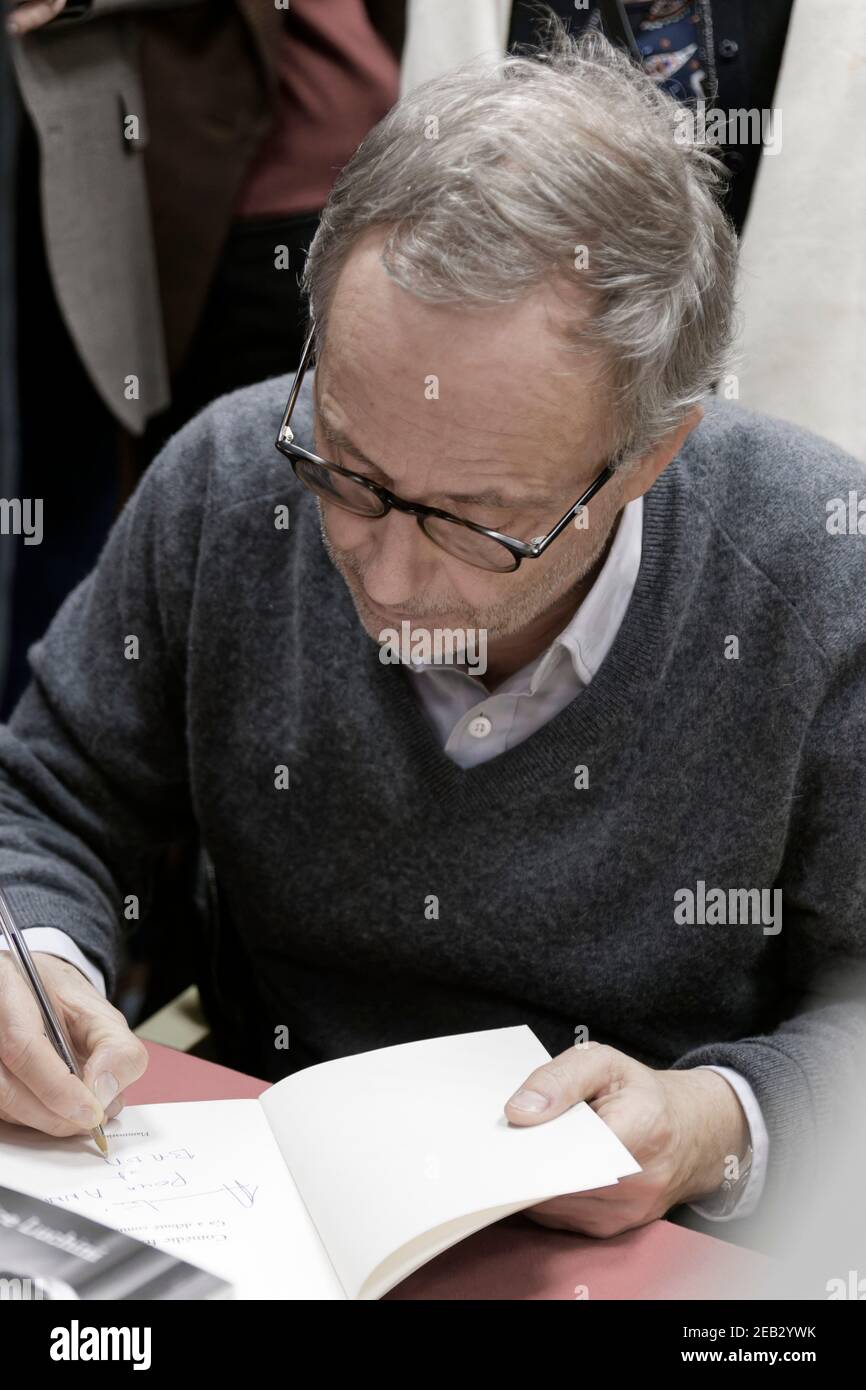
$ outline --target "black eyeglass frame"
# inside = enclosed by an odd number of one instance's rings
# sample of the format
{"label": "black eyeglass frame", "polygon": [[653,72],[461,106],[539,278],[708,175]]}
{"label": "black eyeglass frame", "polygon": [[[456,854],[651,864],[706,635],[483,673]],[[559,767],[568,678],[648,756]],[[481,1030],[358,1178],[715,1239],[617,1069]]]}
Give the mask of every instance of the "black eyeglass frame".
{"label": "black eyeglass frame", "polygon": [[539,558],[567,527],[580,510],[595,496],[614,474],[615,464],[609,459],[576,501],[545,536],[526,542],[438,508],[400,498],[388,489],[363,475],[324,459],[295,443],[290,421],[313,351],[315,325],[312,325],[304,344],[275,443],[277,450],[287,458],[302,485],[315,492],[297,472],[297,464],[305,460],[361,484],[376,496],[383,505],[383,511],[374,514],[354,512],[348,507],[342,508],[353,515],[358,515],[374,521],[382,518],[392,508],[415,517],[425,536],[446,553],[454,555],[424,530],[424,518],[431,516],[462,526],[499,543],[510,553],[514,562],[510,569],[493,571],[488,567],[460,556],[454,556],[470,566],[492,572],[511,573],[517,570],[522,560]]}

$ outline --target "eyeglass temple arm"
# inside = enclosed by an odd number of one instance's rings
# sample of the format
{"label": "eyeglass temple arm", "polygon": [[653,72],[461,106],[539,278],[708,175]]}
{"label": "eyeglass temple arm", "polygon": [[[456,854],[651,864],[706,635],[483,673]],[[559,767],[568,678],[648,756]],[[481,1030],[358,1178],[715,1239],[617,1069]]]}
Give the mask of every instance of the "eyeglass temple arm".
{"label": "eyeglass temple arm", "polygon": [[303,346],[300,360],[294,378],[284,413],[282,419],[278,437],[279,442],[291,443],[294,439],[294,435],[288,423],[296,402],[297,398],[311,354],[315,332],[315,325],[313,322]]}
{"label": "eyeglass temple arm", "polygon": [[546,536],[539,542],[532,544],[532,551],[534,555],[541,555],[547,548],[570,523],[575,516],[596,494],[613,475],[614,469],[609,463],[597,476],[577,501]]}

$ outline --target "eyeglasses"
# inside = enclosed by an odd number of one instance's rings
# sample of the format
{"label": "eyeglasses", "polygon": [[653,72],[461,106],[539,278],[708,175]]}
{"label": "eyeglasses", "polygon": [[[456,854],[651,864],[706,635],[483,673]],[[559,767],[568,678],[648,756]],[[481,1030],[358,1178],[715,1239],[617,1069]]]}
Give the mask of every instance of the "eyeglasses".
{"label": "eyeglasses", "polygon": [[524,541],[440,509],[404,499],[366,477],[320,457],[296,444],[290,421],[313,351],[314,325],[306,339],[275,444],[276,448],[289,459],[297,479],[322,500],[353,514],[373,520],[382,518],[392,509],[414,516],[425,535],[442,550],[468,564],[485,570],[505,573],[516,571],[523,560],[539,558],[613,475],[614,463],[610,458],[577,500],[546,535]]}

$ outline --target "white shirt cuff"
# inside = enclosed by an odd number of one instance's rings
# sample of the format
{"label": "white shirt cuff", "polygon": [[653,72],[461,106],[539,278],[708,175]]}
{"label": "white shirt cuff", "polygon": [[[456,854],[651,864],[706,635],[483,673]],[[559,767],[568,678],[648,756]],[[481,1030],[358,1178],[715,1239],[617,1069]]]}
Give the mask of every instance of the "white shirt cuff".
{"label": "white shirt cuff", "polygon": [[757,1100],[751,1087],[744,1077],[732,1069],[724,1066],[709,1066],[698,1069],[713,1070],[725,1078],[733,1088],[743,1108],[749,1128],[752,1151],[752,1161],[749,1176],[735,1208],[727,1214],[720,1214],[713,1210],[714,1197],[708,1197],[700,1203],[687,1204],[698,1214],[711,1221],[739,1220],[753,1213],[759,1202],[766,1179],[769,1145],[769,1136]]}
{"label": "white shirt cuff", "polygon": [[[77,945],[65,932],[53,927],[22,928],[21,933],[30,952],[39,951],[49,953],[66,960],[77,967],[102,995],[106,996],[105,980],[101,971],[84,954]],[[0,937],[0,950],[9,950],[8,943]]]}

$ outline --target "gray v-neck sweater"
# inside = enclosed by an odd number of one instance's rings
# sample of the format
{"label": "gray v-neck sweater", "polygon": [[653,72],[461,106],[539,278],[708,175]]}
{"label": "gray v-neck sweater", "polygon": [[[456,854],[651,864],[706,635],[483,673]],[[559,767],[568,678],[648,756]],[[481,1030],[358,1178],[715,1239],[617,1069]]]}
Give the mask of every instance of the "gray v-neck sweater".
{"label": "gray v-neck sweater", "polygon": [[[34,679],[0,738],[0,875],[23,924],[61,927],[114,980],[127,895],[147,896],[148,859],[178,836],[201,833],[256,992],[245,1023],[270,1078],[319,1060],[429,1036],[528,1022],[553,1055],[572,1045],[578,1027],[657,1068],[725,1064],[745,1076],[757,1096],[770,1135],[767,1193],[783,1194],[797,1164],[809,1167],[843,1086],[863,1088],[852,1059],[866,1036],[861,972],[866,950],[866,536],[828,532],[827,501],[866,491],[866,469],[831,445],[791,426],[717,402],[645,499],[642,562],[632,600],[610,652],[590,685],[530,739],[480,767],[462,771],[441,750],[400,667],[382,664],[322,546],[316,507],[272,445],[289,384],[283,377],[223,398],[183,429],[151,467],[115,526],[95,571],[70,597],[32,657]],[[311,444],[309,379],[300,401],[298,440]],[[781,931],[756,912],[782,891]],[[821,983],[843,965],[847,991]],[[273,1046],[280,1027],[289,1027],[289,1051]],[[733,889],[754,890],[747,911]],[[285,503],[290,526],[274,525]]]}

